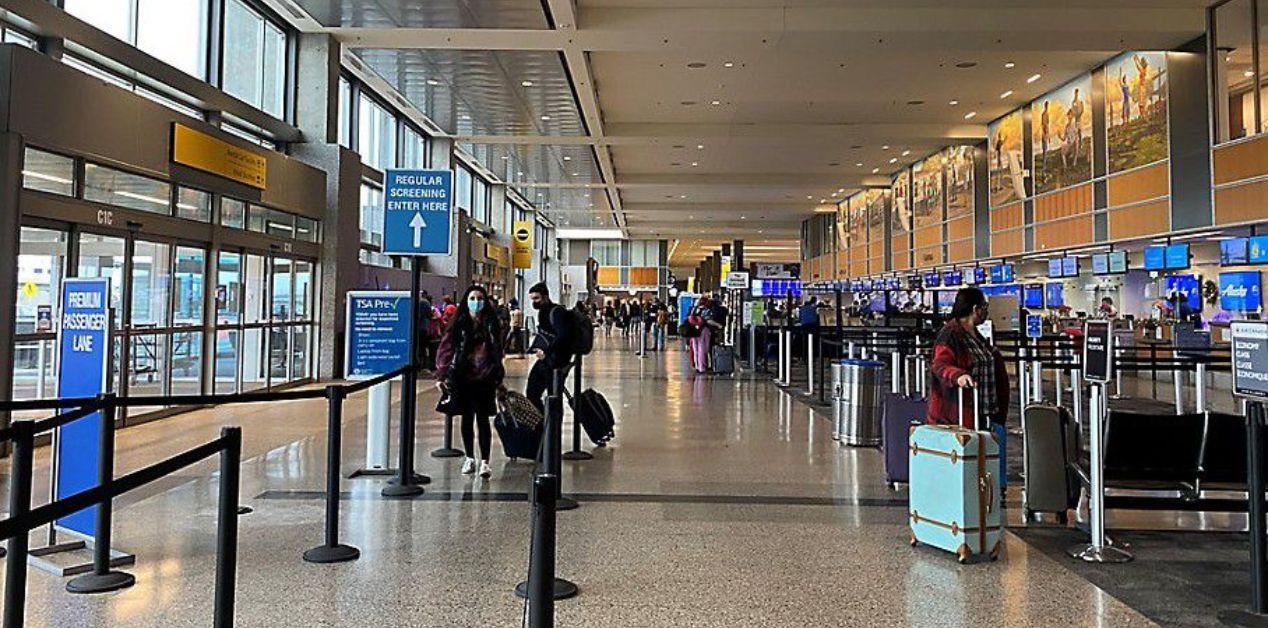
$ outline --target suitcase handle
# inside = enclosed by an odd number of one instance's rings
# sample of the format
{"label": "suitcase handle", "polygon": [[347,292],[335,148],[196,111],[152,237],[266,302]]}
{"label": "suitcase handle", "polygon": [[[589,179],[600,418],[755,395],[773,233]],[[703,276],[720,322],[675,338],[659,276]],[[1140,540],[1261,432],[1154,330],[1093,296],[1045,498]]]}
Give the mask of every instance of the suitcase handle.
{"label": "suitcase handle", "polygon": [[[973,424],[976,431],[981,431],[980,394],[977,388],[973,386]],[[961,418],[964,412],[964,387],[957,387],[959,411]]]}

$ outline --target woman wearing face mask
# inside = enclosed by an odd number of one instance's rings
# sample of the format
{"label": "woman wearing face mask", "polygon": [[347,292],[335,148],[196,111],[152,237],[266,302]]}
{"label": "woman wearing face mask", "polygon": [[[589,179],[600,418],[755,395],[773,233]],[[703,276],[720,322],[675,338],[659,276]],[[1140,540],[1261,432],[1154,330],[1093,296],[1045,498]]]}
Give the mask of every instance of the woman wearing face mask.
{"label": "woman wearing face mask", "polygon": [[462,469],[463,474],[473,474],[478,470],[474,442],[478,426],[479,446],[479,474],[486,479],[492,473],[489,464],[491,435],[489,418],[496,412],[495,399],[496,393],[504,378],[502,337],[496,311],[492,306],[483,287],[473,286],[468,288],[438,349],[436,377],[444,395],[452,397],[447,409],[462,417],[461,430],[466,456]]}
{"label": "woman wearing face mask", "polygon": [[957,389],[979,389],[980,412],[992,423],[1003,424],[1009,401],[1009,386],[1004,360],[998,351],[980,335],[976,327],[987,319],[988,305],[983,292],[977,288],[964,288],[957,293],[950,319],[936,337],[931,368],[933,384],[929,397],[929,410],[928,423],[958,425],[971,429],[975,426],[971,394],[965,394],[964,408],[960,408]]}

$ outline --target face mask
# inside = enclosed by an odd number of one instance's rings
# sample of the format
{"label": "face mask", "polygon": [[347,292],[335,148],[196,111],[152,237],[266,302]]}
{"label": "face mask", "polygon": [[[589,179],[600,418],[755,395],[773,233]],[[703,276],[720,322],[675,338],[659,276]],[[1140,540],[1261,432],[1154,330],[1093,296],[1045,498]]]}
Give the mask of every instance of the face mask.
{"label": "face mask", "polygon": [[485,302],[481,299],[468,299],[467,304],[469,311],[473,313],[478,313],[482,308]]}
{"label": "face mask", "polygon": [[539,310],[543,307],[541,306],[543,305],[541,301],[535,301],[531,304],[535,310]]}

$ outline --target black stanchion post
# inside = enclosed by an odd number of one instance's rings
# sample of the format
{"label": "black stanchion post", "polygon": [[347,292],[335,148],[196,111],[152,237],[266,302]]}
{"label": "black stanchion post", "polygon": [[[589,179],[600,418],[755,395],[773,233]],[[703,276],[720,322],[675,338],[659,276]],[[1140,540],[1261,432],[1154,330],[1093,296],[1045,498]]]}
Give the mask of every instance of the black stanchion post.
{"label": "black stanchion post", "polygon": [[217,547],[213,625],[217,628],[229,628],[234,625],[238,532],[238,506],[240,487],[241,427],[222,427],[221,437],[228,440],[220,455],[220,476],[217,533]]}
{"label": "black stanchion post", "polygon": [[1250,545],[1250,564],[1251,604],[1250,610],[1230,610],[1219,612],[1218,619],[1225,625],[1244,627],[1268,627],[1268,536],[1268,525],[1265,521],[1265,504],[1264,500],[1265,480],[1263,472],[1264,456],[1263,429],[1266,418],[1264,405],[1258,401],[1248,401],[1246,406],[1248,483],[1248,510]]}
{"label": "black stanchion post", "polygon": [[411,368],[402,377],[401,423],[399,431],[400,440],[398,450],[398,475],[382,489],[381,495],[390,498],[409,498],[422,494],[424,490],[420,483],[426,483],[429,479],[414,473],[415,434],[418,366],[414,359],[417,336],[415,327],[418,320],[419,291],[421,290],[421,259],[415,258],[411,262],[410,318],[410,348],[408,354],[411,358]]}
{"label": "black stanchion post", "polygon": [[582,356],[576,355],[573,379],[573,406],[574,417],[572,433],[572,450],[563,454],[562,459],[572,461],[583,461],[593,459],[593,455],[581,449],[582,440],[581,435],[582,428],[577,418],[577,408],[581,402],[582,384]]}
{"label": "black stanchion post", "polygon": [[463,451],[453,447],[453,417],[447,415],[444,419],[444,427],[443,446],[434,450],[430,453],[431,457],[436,458],[456,458],[464,455]]}
{"label": "black stanchion post", "polygon": [[821,328],[816,335],[816,355],[818,358],[818,376],[819,381],[818,392],[818,399],[820,404],[827,405],[826,394],[826,367],[828,360],[824,352],[823,332]]}
{"label": "black stanchion post", "polygon": [[545,438],[545,459],[547,472],[561,479],[557,484],[556,501],[556,510],[569,510],[576,509],[579,505],[575,500],[562,496],[562,438],[564,369],[554,369],[552,373],[552,381],[551,394],[548,399],[547,406],[548,411]]}
{"label": "black stanchion post", "polygon": [[[515,595],[528,601],[526,610],[531,626],[553,626],[553,601],[571,598],[578,594],[578,587],[570,581],[556,577],[557,515],[558,507],[556,501],[560,485],[560,477],[549,473],[540,473],[535,476],[530,497],[532,501],[532,528],[531,532],[529,578],[515,587]],[[534,624],[533,620],[550,623]]]}
{"label": "black stanchion post", "polygon": [[304,552],[303,559],[308,562],[317,563],[345,562],[359,558],[360,553],[357,548],[339,543],[339,523],[342,411],[346,394],[343,388],[337,385],[326,386],[326,396],[328,403],[328,439],[325,517],[325,536],[323,545],[315,547]]}
{"label": "black stanchion post", "polygon": [[[34,438],[32,421],[17,421],[12,424],[14,446],[10,463],[9,517],[19,520],[29,512],[30,508],[33,478],[33,460]],[[28,530],[22,530],[19,534],[9,539],[5,579],[3,624],[5,628],[21,626],[24,622],[28,545]]]}
{"label": "black stanchion post", "polygon": [[[129,573],[111,570],[112,516],[112,498],[108,498],[96,506],[93,571],[70,580],[66,585],[67,591],[73,593],[102,593],[126,588],[135,584],[135,577]],[[102,406],[99,413],[100,427],[98,477],[99,486],[107,486],[113,483],[116,398],[112,392],[99,396]]]}

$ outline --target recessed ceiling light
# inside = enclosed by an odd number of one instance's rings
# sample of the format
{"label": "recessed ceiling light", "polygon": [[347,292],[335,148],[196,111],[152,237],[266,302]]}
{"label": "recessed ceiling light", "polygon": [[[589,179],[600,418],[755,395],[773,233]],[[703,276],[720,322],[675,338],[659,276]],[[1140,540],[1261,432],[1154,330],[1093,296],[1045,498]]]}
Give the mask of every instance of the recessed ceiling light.
{"label": "recessed ceiling light", "polygon": [[1042,74],[1038,74],[1038,73],[1031,76],[1027,79],[1027,83],[1030,84],[1040,80]]}
{"label": "recessed ceiling light", "polygon": [[808,200],[813,200],[813,197],[808,195],[806,198]]}
{"label": "recessed ceiling light", "polygon": [[523,176],[523,172],[517,172],[517,176]]}
{"label": "recessed ceiling light", "polygon": [[1016,64],[1013,62],[1009,61],[1004,64],[1005,69],[1010,69],[1014,68]]}
{"label": "recessed ceiling light", "polygon": [[1254,76],[1254,72],[1248,70],[1243,73],[1245,77],[1249,78]]}
{"label": "recessed ceiling light", "polygon": [[963,117],[967,120],[973,118],[977,115],[976,111],[972,111],[968,113]]}
{"label": "recessed ceiling light", "polygon": [[573,157],[569,156],[564,156],[563,159],[565,161],[571,161]]}
{"label": "recessed ceiling light", "polygon": [[1001,93],[1000,97],[1001,99],[1005,99],[1013,95],[1014,91],[1012,90],[1008,90],[1002,93]]}
{"label": "recessed ceiling light", "polygon": [[698,167],[699,163],[697,162],[692,162],[692,167]]}
{"label": "recessed ceiling light", "polygon": [[888,145],[883,145],[882,148],[882,150],[886,150],[886,151],[890,149],[890,146]]}
{"label": "recessed ceiling light", "polygon": [[524,80],[522,81],[521,82],[521,86],[526,87],[531,87],[535,84],[530,80]]}
{"label": "recessed ceiling light", "polygon": [[872,173],[875,174],[879,173],[879,167],[875,168],[873,168]]}
{"label": "recessed ceiling light", "polygon": [[503,160],[509,160],[509,156],[508,155],[504,155],[500,158]]}
{"label": "recessed ceiling light", "polygon": [[551,116],[549,115],[543,115],[539,118],[544,121],[548,121],[551,120]]}
{"label": "recessed ceiling light", "polygon": [[898,158],[896,157],[889,159],[889,163],[894,164],[898,163]]}
{"label": "recessed ceiling light", "polygon": [[687,64],[688,68],[694,69],[698,69],[707,67],[707,63],[703,62],[691,62]]}
{"label": "recessed ceiling light", "polygon": [[841,195],[844,191],[843,187],[842,189],[838,189],[836,192],[836,194]]}
{"label": "recessed ceiling light", "polygon": [[702,150],[705,148],[703,144],[699,144],[696,146],[697,150]]}
{"label": "recessed ceiling light", "polygon": [[910,150],[905,150],[902,152],[902,156],[909,156],[911,152]]}
{"label": "recessed ceiling light", "polygon": [[426,82],[427,84],[432,86],[436,86],[440,84],[440,81],[439,81],[435,79],[427,79]]}
{"label": "recessed ceiling light", "polygon": [[577,177],[580,176],[578,172],[573,172],[572,175],[573,177]]}
{"label": "recessed ceiling light", "polygon": [[826,199],[822,198],[819,201],[820,204],[826,203]]}
{"label": "recessed ceiling light", "polygon": [[973,68],[977,66],[976,62],[967,61],[963,62],[956,63],[956,67],[962,69],[966,69]]}
{"label": "recessed ceiling light", "polygon": [[714,100],[710,102],[712,106],[718,106],[722,103],[718,100]]}
{"label": "recessed ceiling light", "polygon": [[959,103],[959,101],[954,99],[949,101],[949,105],[952,106],[957,106]]}
{"label": "recessed ceiling light", "polygon": [[740,218],[742,220],[746,220],[746,216],[741,215]]}
{"label": "recessed ceiling light", "polygon": [[863,167],[864,165],[864,164],[860,162],[861,163],[855,163],[856,167]]}

